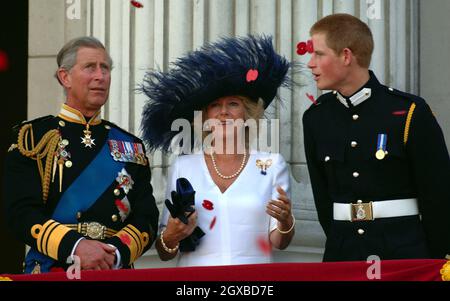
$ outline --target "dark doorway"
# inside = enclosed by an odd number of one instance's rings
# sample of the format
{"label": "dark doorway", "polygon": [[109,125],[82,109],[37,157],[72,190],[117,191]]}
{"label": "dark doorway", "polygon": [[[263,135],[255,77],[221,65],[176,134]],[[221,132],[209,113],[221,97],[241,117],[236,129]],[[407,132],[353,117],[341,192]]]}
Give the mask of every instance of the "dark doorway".
{"label": "dark doorway", "polygon": [[[4,161],[6,153],[13,140],[11,129],[14,125],[27,118],[27,73],[28,51],[28,0],[22,0],[20,1],[6,1],[2,2],[0,12],[0,91],[1,107],[0,114],[1,118],[0,161],[0,171],[1,179],[3,179]],[[22,264],[24,256],[24,245],[13,238],[6,225],[5,220],[2,195],[4,187],[0,186],[0,273],[18,273],[22,272]]]}

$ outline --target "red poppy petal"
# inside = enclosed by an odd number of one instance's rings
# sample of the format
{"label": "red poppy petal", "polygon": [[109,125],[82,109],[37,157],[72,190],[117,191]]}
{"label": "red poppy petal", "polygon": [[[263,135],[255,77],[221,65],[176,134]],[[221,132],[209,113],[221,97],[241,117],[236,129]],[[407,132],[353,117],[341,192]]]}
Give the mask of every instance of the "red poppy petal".
{"label": "red poppy petal", "polygon": [[137,1],[131,1],[131,3],[134,7],[138,8],[142,8],[143,6],[143,4]]}
{"label": "red poppy petal", "polygon": [[209,227],[210,231],[215,225],[216,221],[216,215],[211,222]]}
{"label": "red poppy petal", "polygon": [[214,208],[214,206],[212,202],[208,200],[204,200],[202,204],[203,207],[208,210],[213,210]]}
{"label": "red poppy petal", "polygon": [[308,40],[307,42],[307,46],[306,49],[307,47],[307,52],[309,53],[313,53],[314,51],[313,43],[312,40]]}
{"label": "red poppy petal", "polygon": [[257,241],[259,249],[265,254],[268,255],[271,253],[271,249],[272,249],[270,244],[267,238],[261,236],[259,237],[258,237]]}
{"label": "red poppy petal", "polygon": [[317,102],[314,97],[314,96],[307,93],[306,94],[306,95],[313,103],[314,104],[315,104],[316,106]]}
{"label": "red poppy petal", "polygon": [[306,54],[307,52],[307,44],[304,42],[299,42],[297,45],[297,54],[302,55]]}

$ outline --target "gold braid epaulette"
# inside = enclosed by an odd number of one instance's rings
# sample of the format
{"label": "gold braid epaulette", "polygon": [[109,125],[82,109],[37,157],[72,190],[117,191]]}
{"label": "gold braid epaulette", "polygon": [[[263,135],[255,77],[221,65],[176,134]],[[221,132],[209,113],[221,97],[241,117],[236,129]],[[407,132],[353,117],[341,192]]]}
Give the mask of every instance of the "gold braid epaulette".
{"label": "gold braid epaulette", "polygon": [[[51,173],[54,156],[61,138],[59,131],[55,129],[48,131],[41,139],[35,147],[34,142],[33,130],[31,124],[25,124],[20,130],[18,136],[18,148],[21,154],[32,159],[37,161],[38,168],[41,179],[43,192],[43,199],[45,203],[48,198],[49,189],[51,177]],[[31,149],[28,146],[28,136],[30,133]],[[43,170],[42,161],[40,161],[46,158],[45,167]]]}

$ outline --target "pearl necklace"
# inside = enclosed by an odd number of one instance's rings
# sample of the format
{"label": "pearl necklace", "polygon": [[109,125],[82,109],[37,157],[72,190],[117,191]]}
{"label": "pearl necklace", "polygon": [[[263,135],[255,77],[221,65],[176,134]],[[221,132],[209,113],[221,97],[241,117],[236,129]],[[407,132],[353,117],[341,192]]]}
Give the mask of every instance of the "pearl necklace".
{"label": "pearl necklace", "polygon": [[244,149],[244,154],[243,159],[239,168],[236,172],[231,175],[227,176],[222,174],[218,169],[215,158],[214,157],[214,152],[211,152],[211,157],[214,169],[218,176],[224,179],[231,179],[235,177],[240,174],[244,167],[246,162],[247,154],[245,150]]}

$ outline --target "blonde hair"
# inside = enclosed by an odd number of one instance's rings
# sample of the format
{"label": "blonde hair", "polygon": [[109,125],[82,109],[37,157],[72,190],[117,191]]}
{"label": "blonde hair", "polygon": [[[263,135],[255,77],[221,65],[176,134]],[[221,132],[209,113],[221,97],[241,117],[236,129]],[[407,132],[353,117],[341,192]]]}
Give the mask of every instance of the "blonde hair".
{"label": "blonde hair", "polygon": [[363,22],[359,19],[349,14],[334,14],[325,17],[317,21],[310,29],[310,35],[319,34],[325,34],[325,40],[328,47],[332,49],[338,56],[345,48],[349,48],[353,53],[356,58],[358,65],[365,68],[369,67],[374,47],[373,37],[370,29],[367,24]]}

